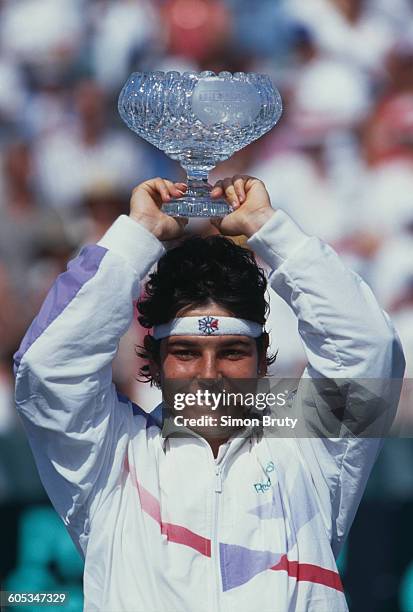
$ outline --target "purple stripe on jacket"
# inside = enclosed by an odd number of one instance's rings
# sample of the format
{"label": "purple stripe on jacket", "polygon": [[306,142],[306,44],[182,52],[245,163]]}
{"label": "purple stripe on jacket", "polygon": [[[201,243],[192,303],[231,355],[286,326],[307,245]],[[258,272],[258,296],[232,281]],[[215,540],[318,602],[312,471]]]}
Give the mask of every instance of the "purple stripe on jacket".
{"label": "purple stripe on jacket", "polygon": [[224,592],[240,586],[246,583],[260,573],[269,569],[279,562],[282,556],[280,553],[270,551],[254,550],[242,546],[220,543],[220,562],[223,590]]}
{"label": "purple stripe on jacket", "polygon": [[14,356],[14,372],[16,374],[23,356],[30,347],[71,302],[86,282],[93,278],[96,273],[103,258],[107,251],[105,248],[97,245],[92,245],[83,248],[78,257],[69,262],[67,271],[59,275],[49,292],[43,304],[39,313],[30,326],[23,339],[19,349]]}

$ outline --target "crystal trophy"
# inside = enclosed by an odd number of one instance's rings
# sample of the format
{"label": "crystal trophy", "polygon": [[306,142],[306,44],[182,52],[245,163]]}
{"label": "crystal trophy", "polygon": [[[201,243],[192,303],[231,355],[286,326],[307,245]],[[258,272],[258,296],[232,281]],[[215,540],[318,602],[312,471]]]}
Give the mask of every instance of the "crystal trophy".
{"label": "crystal trophy", "polygon": [[129,77],[120,94],[118,106],[120,115],[129,128],[141,137],[165,152],[171,158],[178,161],[186,172],[188,187],[184,196],[164,204],[162,210],[172,216],[197,217],[221,217],[233,211],[224,198],[211,198],[211,187],[208,182],[208,174],[215,166],[269,131],[278,121],[282,113],[282,103],[280,95],[268,76],[263,74],[236,72],[221,72],[217,75],[212,71],[180,73],[176,71],[165,72],[155,71],[151,72],[135,72]]}

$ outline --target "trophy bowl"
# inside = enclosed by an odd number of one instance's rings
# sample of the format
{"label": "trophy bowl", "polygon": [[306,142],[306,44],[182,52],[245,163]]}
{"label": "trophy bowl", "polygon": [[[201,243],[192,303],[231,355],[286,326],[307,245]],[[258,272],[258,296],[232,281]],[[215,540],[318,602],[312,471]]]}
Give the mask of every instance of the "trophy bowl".
{"label": "trophy bowl", "polygon": [[210,197],[211,187],[208,182],[208,174],[215,166],[269,131],[278,121],[282,113],[281,96],[267,75],[262,74],[238,72],[234,73],[205,71],[200,73],[169,71],[134,72],[126,82],[119,96],[118,108],[121,117],[128,127],[141,137],[163,151],[171,158],[178,161],[186,172],[188,187],[185,195],[164,205],[162,210],[172,216],[197,217],[221,217],[233,211],[224,198],[219,199]]}

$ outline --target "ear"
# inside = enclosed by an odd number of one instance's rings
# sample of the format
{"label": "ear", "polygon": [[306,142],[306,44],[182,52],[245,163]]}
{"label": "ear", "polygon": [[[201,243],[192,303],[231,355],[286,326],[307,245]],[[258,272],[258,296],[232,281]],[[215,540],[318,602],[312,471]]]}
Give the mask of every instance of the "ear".
{"label": "ear", "polygon": [[267,373],[267,352],[269,344],[269,337],[268,333],[264,332],[263,335],[262,346],[262,350],[258,358],[258,373],[257,371],[259,377],[265,377]]}

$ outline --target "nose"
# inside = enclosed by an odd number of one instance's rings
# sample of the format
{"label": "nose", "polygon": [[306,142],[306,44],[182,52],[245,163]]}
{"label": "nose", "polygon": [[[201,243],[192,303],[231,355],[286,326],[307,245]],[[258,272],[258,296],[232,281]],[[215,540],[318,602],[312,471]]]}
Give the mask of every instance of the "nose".
{"label": "nose", "polygon": [[211,382],[219,378],[219,370],[217,360],[214,354],[205,353],[199,365],[199,368],[197,376],[198,379],[203,379]]}

